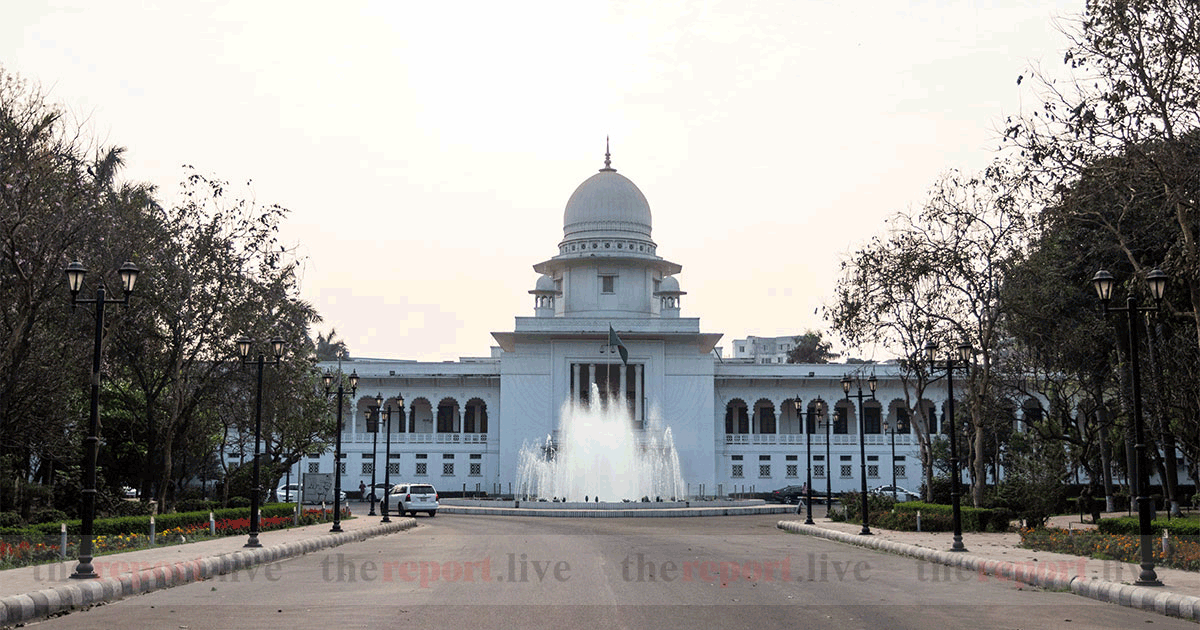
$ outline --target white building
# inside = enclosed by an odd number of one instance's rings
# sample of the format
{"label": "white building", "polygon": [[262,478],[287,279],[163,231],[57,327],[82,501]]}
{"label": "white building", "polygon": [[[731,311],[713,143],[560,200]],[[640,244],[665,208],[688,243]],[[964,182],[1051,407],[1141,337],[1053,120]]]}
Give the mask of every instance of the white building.
{"label": "white building", "polygon": [[749,359],[752,363],[767,364],[780,364],[787,363],[789,353],[796,345],[795,336],[767,337],[750,336],[732,342],[732,357],[736,359]]}
{"label": "white building", "polygon": [[[443,490],[465,489],[509,493],[516,482],[518,454],[522,446],[555,435],[563,403],[570,398],[587,398],[590,384],[596,383],[603,399],[625,401],[638,431],[654,431],[647,419],[658,418],[671,427],[689,492],[711,495],[751,489],[762,491],[804,482],[807,440],[795,402],[810,413],[819,397],[837,411],[827,448],[825,431],[810,420],[814,488],[824,490],[827,472],[835,492],[859,487],[858,411],[844,397],[840,381],[847,370],[863,366],[761,363],[750,358],[721,360],[713,350],[722,334],[703,331],[699,317],[683,317],[680,265],[659,256],[648,202],[635,184],[611,167],[607,154],[604,168],[579,185],[566,204],[557,255],[535,264],[532,316],[517,316],[513,330],[493,333],[498,345],[490,357],[438,363],[360,359],[342,365],[343,371],[355,370],[361,379],[351,417],[344,419],[342,488],[353,489],[370,480],[375,460],[364,416],[379,392],[393,408],[398,393],[406,401],[402,420],[392,419],[390,472],[392,480],[427,480]],[[907,425],[907,408],[894,366],[873,366],[880,383],[876,401],[867,400],[863,416],[869,486],[891,483],[891,438],[882,427],[905,421],[895,437],[897,483],[917,491],[922,481],[918,449]],[[628,367],[605,347],[610,326],[616,330],[629,352]],[[332,472],[333,453],[308,458],[298,472]],[[383,460],[385,436],[379,435],[379,458]],[[792,342],[790,337],[773,340],[776,346]],[[734,357],[743,355],[735,342]]]}

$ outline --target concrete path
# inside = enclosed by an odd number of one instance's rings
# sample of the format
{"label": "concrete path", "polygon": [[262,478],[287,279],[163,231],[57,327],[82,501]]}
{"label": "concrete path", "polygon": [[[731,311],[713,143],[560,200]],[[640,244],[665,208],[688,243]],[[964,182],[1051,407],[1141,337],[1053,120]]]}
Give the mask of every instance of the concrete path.
{"label": "concrete path", "polygon": [[66,562],[0,571],[0,626],[6,627],[143,593],[204,579],[359,540],[409,529],[415,526],[415,519],[391,516],[391,523],[380,524],[381,516],[360,516],[340,521],[342,532],[332,534],[330,522],[296,528],[259,533],[260,547],[252,549],[243,547],[249,537],[242,535],[98,556],[93,559],[93,566],[99,578],[87,580],[71,580],[78,559],[71,558]]}
{"label": "concrete path", "polygon": [[[1156,575],[1163,585],[1156,587],[1133,586],[1140,573],[1139,565],[1021,548],[1019,533],[963,533],[964,552],[950,552],[954,536],[949,532],[904,532],[871,527],[872,535],[861,535],[862,524],[835,522],[822,518],[814,518],[814,525],[804,525],[802,517],[791,520],[779,521],[779,527],[787,531],[811,535],[918,558],[948,567],[938,575],[947,580],[1013,580],[1053,590],[1069,590],[1079,595],[1124,606],[1200,621],[1200,573],[1156,567]],[[1051,519],[1050,526],[1071,530],[1095,528],[1090,524],[1080,524],[1078,516],[1061,516]]]}

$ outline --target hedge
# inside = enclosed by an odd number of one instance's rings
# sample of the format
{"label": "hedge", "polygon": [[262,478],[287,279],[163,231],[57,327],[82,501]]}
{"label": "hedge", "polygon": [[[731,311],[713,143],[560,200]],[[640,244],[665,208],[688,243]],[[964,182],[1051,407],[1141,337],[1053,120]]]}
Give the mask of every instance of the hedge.
{"label": "hedge", "polygon": [[[1154,519],[1151,523],[1151,529],[1155,535],[1161,535],[1163,530],[1169,531],[1171,536],[1183,536],[1200,537],[1200,519],[1192,518],[1177,518],[1172,520]],[[1097,525],[1097,529],[1103,533],[1123,535],[1140,535],[1140,521],[1136,515],[1116,518],[1102,518]]]}
{"label": "hedge", "polygon": [[[1000,508],[978,508],[967,506],[960,506],[961,525],[964,531],[978,532],[991,531],[1003,532],[1008,530],[1012,515],[1008,510]],[[922,517],[922,529],[929,531],[938,531],[927,525],[940,528],[940,524],[945,522],[942,517],[952,519],[953,505],[936,504],[917,501],[895,503],[894,509],[898,514],[913,514],[912,519],[915,525],[915,513],[920,510]],[[903,521],[909,521],[906,516]]]}
{"label": "hedge", "polygon": [[[96,519],[93,523],[93,536],[109,536],[129,534],[139,534],[150,535],[150,516],[128,516],[102,519]],[[202,522],[207,523],[209,519],[209,510],[155,515],[156,530],[160,532],[177,527],[183,527]],[[19,527],[0,528],[0,536],[49,536],[59,534],[61,530],[61,522],[53,522]],[[295,510],[295,503],[272,503],[260,507],[260,517],[275,517],[292,515]],[[211,511],[215,520],[246,518],[250,516],[250,508],[226,508]],[[80,535],[81,521],[77,519],[65,521],[69,535]]]}

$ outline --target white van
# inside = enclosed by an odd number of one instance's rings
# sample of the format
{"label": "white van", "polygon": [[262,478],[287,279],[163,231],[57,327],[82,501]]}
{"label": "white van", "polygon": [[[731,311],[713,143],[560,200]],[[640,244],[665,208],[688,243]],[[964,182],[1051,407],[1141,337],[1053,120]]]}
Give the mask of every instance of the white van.
{"label": "white van", "polygon": [[389,512],[401,516],[408,514],[415,516],[417,512],[426,512],[430,517],[434,517],[439,506],[437,493],[433,486],[427,483],[402,483],[394,485],[388,496],[388,506]]}

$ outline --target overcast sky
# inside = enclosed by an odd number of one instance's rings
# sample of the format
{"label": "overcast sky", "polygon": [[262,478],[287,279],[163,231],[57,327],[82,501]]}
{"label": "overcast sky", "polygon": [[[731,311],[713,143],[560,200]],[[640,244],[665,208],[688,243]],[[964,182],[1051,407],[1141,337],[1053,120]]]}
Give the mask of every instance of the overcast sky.
{"label": "overcast sky", "polygon": [[726,352],[734,338],[794,334],[827,327],[817,312],[831,297],[841,261],[884,227],[887,216],[920,204],[939,172],[982,169],[999,144],[999,121],[1023,108],[1015,78],[1031,63],[1059,66],[1066,43],[1054,20],[1080,12],[1083,1],[767,1],[325,2],[156,2],[24,0],[7,5],[0,23],[0,65],[42,85],[103,143],[128,147],[126,179],[155,183],[168,201],[175,195],[185,164],[232,182],[251,180],[254,198],[291,209],[282,237],[305,259],[302,292],[358,356],[439,360],[488,355],[492,332],[513,330],[513,317],[533,315],[534,264],[556,255],[565,203],[576,186],[603,166],[605,136],[610,136],[614,167],[640,187],[650,203],[659,255],[682,265],[683,317],[700,317],[702,331],[723,333]]}

